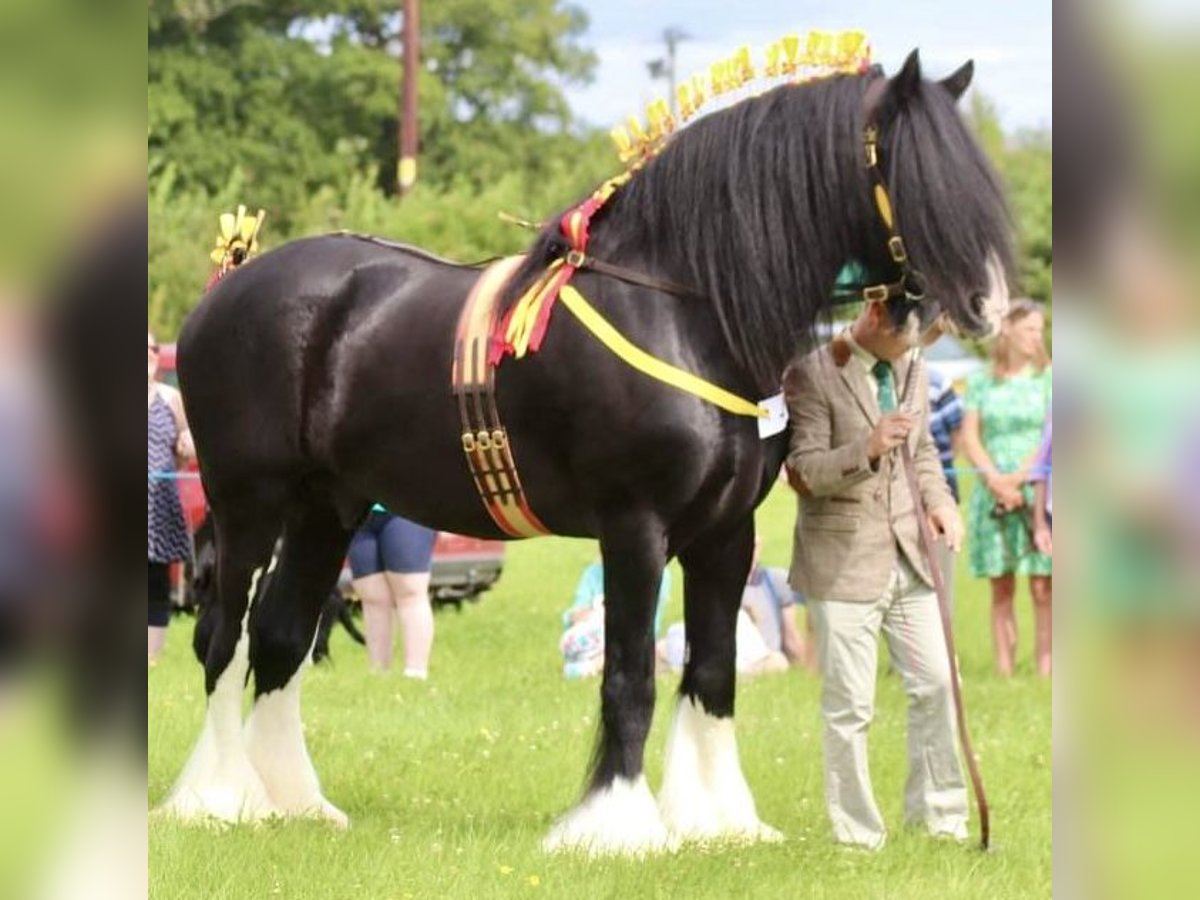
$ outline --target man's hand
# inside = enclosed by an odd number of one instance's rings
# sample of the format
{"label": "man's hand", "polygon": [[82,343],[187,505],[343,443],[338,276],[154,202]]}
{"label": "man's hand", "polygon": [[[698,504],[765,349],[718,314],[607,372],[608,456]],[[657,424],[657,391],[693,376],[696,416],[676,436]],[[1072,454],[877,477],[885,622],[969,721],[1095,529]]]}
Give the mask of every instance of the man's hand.
{"label": "man's hand", "polygon": [[936,540],[944,540],[951,552],[959,552],[963,546],[964,529],[961,517],[956,507],[949,505],[943,505],[929,512],[929,524]]}
{"label": "man's hand", "polygon": [[873,462],[878,459],[885,453],[903,444],[916,422],[916,416],[902,412],[892,412],[882,416],[869,435],[867,447],[867,457]]}

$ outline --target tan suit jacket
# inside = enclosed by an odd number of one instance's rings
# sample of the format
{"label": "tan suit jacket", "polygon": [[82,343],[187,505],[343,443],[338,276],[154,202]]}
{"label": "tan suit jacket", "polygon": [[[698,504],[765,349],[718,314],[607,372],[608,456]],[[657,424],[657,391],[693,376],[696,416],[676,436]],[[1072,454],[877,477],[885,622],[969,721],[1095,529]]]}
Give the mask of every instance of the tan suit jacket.
{"label": "tan suit jacket", "polygon": [[[787,462],[789,479],[801,495],[795,531],[790,584],[814,600],[872,601],[884,594],[901,551],[923,581],[932,586],[929,570],[920,551],[918,524],[898,448],[882,456],[872,467],[867,456],[868,437],[881,415],[871,376],[855,358],[845,339],[840,337],[789,365],[783,383],[792,423]],[[918,410],[921,418],[909,435],[921,496],[928,510],[954,505],[929,429],[929,391],[924,365],[915,366],[916,381],[905,390],[913,356],[909,354],[892,364],[899,401]]]}

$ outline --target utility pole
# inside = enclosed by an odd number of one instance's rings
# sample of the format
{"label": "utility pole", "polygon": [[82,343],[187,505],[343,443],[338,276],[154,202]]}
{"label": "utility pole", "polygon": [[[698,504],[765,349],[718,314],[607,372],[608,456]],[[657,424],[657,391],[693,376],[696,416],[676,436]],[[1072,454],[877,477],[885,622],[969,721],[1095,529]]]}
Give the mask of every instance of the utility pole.
{"label": "utility pole", "polygon": [[668,83],[668,101],[672,114],[677,116],[676,79],[676,55],[677,45],[683,41],[690,39],[690,35],[673,25],[663,30],[662,39],[667,48],[666,57],[653,60],[647,63],[648,70],[652,79],[666,79]]}
{"label": "utility pole", "polygon": [[419,0],[403,0],[401,105],[399,127],[399,149],[397,174],[398,194],[402,198],[415,183],[417,167],[418,133],[418,83],[420,64]]}

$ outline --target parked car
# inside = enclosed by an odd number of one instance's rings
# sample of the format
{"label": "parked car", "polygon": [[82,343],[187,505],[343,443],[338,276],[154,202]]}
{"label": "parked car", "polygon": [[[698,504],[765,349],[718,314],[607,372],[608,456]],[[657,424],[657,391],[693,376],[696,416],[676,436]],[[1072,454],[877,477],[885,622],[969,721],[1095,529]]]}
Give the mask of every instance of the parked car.
{"label": "parked car", "polygon": [[[505,555],[505,542],[481,539],[440,531],[434,547],[430,587],[431,598],[435,604],[452,604],[459,607],[464,600],[473,600],[496,583],[502,573]],[[185,473],[193,477],[182,477],[179,483],[181,498],[190,533],[194,536],[208,515],[207,502],[195,462],[189,464]],[[176,345],[163,344],[159,355],[160,379],[177,387],[176,360]],[[172,576],[178,603],[191,606],[185,595],[190,579],[186,579],[181,567],[177,567]],[[348,566],[344,566],[338,584],[344,595],[349,596],[351,578]]]}

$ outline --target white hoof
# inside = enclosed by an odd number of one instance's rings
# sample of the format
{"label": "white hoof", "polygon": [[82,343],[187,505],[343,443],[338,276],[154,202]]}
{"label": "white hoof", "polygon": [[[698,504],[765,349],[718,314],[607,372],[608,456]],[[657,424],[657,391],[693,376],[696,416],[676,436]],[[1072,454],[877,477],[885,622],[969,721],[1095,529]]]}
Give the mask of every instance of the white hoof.
{"label": "white hoof", "polygon": [[643,774],[635,781],[617,777],[610,787],[590,794],[582,803],[559,820],[542,843],[543,850],[550,853],[579,852],[592,856],[613,855],[641,856],[673,850],[675,843],[661,821],[654,800]]}
{"label": "white hoof", "polygon": [[716,718],[705,712],[689,697],[680,701],[668,740],[663,785],[660,796],[661,819],[672,835],[680,841],[711,842],[715,841],[750,842],[783,840],[783,834],[759,820],[754,800],[740,768],[732,718]]}

